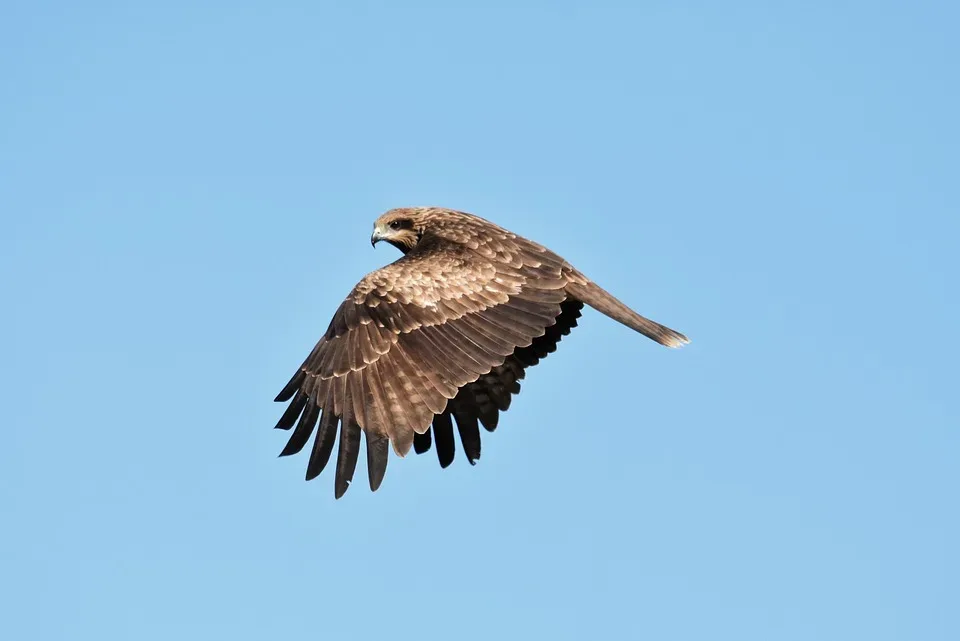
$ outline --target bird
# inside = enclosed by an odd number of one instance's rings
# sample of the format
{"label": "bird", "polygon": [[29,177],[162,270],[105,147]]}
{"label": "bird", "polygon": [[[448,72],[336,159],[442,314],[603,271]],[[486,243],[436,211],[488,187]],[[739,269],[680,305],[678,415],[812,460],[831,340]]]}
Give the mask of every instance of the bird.
{"label": "bird", "polygon": [[341,302],[320,339],[274,401],[288,403],[275,429],[292,430],[280,457],[299,454],[316,432],[307,462],[306,481],[316,478],[329,463],[339,430],[339,442],[334,475],[334,497],[340,500],[353,481],[364,436],[369,489],[375,493],[383,481],[391,447],[398,458],[435,449],[441,468],[447,468],[455,458],[454,424],[468,462],[475,465],[481,454],[480,428],[493,433],[503,412],[507,411],[528,370],[557,349],[558,343],[576,327],[585,305],[671,349],[691,342],[683,334],[638,314],[553,251],[476,215],[442,207],[394,207],[374,221],[371,244],[386,243],[401,251],[401,258],[366,275]]}

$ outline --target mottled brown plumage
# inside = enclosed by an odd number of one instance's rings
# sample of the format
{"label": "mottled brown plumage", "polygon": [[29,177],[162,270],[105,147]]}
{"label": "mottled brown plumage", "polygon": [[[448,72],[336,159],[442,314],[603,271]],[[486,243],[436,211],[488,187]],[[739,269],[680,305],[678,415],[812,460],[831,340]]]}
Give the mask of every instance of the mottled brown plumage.
{"label": "mottled brown plumage", "polygon": [[384,240],[404,252],[402,258],[364,277],[338,308],[327,330],[276,400],[290,403],[276,427],[293,431],[281,456],[301,452],[315,430],[316,435],[307,466],[306,479],[316,478],[329,461],[339,425],[339,442],[335,478],[335,496],[340,499],[353,479],[364,434],[369,484],[374,492],[383,480],[391,445],[401,458],[413,447],[418,454],[435,447],[442,468],[450,465],[455,455],[454,424],[468,460],[474,464],[481,452],[480,426],[492,432],[518,390],[527,370],[556,349],[558,342],[576,326],[584,303],[664,345],[676,348],[689,341],[682,334],[640,316],[550,250],[470,214],[439,208],[416,207],[389,210],[375,222],[372,243]]}

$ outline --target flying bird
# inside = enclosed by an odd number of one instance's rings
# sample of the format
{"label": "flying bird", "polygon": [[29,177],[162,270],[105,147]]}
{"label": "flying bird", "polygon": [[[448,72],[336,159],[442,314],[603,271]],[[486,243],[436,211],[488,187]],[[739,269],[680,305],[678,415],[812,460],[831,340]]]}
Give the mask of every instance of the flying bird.
{"label": "flying bird", "polygon": [[419,455],[433,447],[444,469],[455,459],[454,423],[467,459],[474,465],[481,453],[480,426],[492,432],[518,392],[526,371],[555,350],[559,341],[575,327],[585,304],[665,346],[675,348],[690,342],[683,334],[639,315],[552,251],[473,214],[437,207],[392,208],[375,220],[371,243],[386,242],[400,250],[402,258],[365,276],[342,301],[325,333],[275,400],[289,403],[275,428],[292,431],[281,457],[300,452],[316,431],[305,473],[308,481],[318,476],[329,461],[339,428],[339,441],[335,475],[335,498],[343,497],[353,478],[364,434],[369,487],[376,492],[385,476],[390,446],[398,456],[405,457],[412,447]]}

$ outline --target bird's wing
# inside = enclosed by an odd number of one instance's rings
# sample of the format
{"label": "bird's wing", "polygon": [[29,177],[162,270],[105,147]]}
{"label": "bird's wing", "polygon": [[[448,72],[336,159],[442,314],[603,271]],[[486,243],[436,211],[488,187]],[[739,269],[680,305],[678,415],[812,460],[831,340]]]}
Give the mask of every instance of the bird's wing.
{"label": "bird's wing", "polygon": [[567,282],[566,263],[541,247],[504,237],[483,238],[469,245],[425,238],[412,253],[364,278],[338,308],[327,331],[276,399],[291,402],[276,427],[294,430],[282,455],[295,454],[305,446],[316,426],[317,432],[306,473],[308,480],[317,476],[328,462],[339,423],[340,437],[335,486],[336,497],[342,496],[352,479],[358,459],[361,431],[366,437],[370,488],[378,488],[386,468],[389,442],[400,457],[407,454],[417,434],[423,434],[463,388],[499,366],[519,348],[527,347],[557,321]]}

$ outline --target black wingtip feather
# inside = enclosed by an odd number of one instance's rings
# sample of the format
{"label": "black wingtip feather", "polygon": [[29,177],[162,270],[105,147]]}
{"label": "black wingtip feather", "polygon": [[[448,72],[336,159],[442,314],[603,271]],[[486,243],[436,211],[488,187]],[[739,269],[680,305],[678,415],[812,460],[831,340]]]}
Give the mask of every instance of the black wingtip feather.
{"label": "black wingtip feather", "polygon": [[353,478],[358,460],[361,435],[361,429],[352,419],[342,422],[340,433],[340,439],[336,471],[335,486],[335,499],[341,498],[347,490]]}
{"label": "black wingtip feather", "polygon": [[470,464],[474,466],[480,458],[481,452],[481,442],[478,422],[475,414],[465,411],[455,411],[454,414],[464,451]]}
{"label": "black wingtip feather", "polygon": [[428,430],[422,434],[415,433],[414,438],[414,443],[413,445],[415,453],[419,455],[429,451],[432,444],[431,430],[428,427]]}
{"label": "black wingtip feather", "polygon": [[317,477],[325,467],[329,460],[332,450],[336,435],[338,419],[331,411],[324,411],[322,416],[306,470],[305,480],[309,481]]}
{"label": "black wingtip feather", "polygon": [[279,456],[283,457],[299,453],[308,441],[315,428],[320,412],[320,408],[314,403],[310,403],[307,408],[301,415],[298,423],[286,445]]}
{"label": "black wingtip feather", "polygon": [[276,402],[284,402],[288,400],[293,396],[295,392],[299,390],[305,377],[305,373],[303,370],[299,370],[290,380],[284,388],[277,395],[274,400]]}
{"label": "black wingtip feather", "polygon": [[439,462],[442,468],[448,467],[453,461],[455,454],[455,443],[453,433],[453,425],[449,413],[445,413],[434,416],[433,426],[435,443]]}
{"label": "black wingtip feather", "polygon": [[308,396],[299,390],[296,395],[276,424],[275,429],[289,430],[297,420],[308,400]]}
{"label": "black wingtip feather", "polygon": [[499,418],[499,408],[493,405],[484,409],[484,411],[479,414],[480,421],[486,431],[490,432],[494,432],[498,426]]}
{"label": "black wingtip feather", "polygon": [[381,484],[385,475],[389,454],[389,439],[381,435],[373,435],[370,431],[365,431],[368,474],[368,478],[371,491],[377,491]]}

